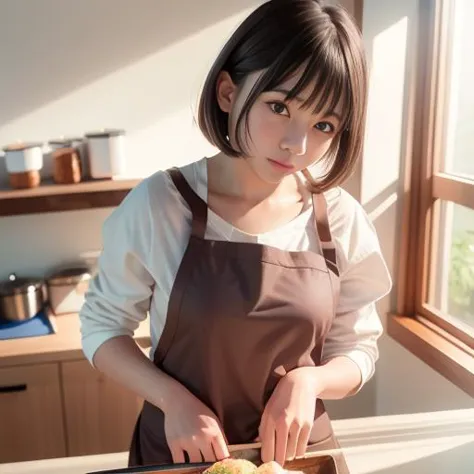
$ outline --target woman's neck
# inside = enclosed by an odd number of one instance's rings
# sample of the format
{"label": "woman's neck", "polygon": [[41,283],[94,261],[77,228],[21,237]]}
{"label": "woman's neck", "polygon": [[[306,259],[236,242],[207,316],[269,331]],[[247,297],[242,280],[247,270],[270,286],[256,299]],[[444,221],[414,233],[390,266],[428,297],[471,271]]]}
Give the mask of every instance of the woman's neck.
{"label": "woman's neck", "polygon": [[277,183],[270,183],[263,180],[258,176],[245,158],[239,158],[229,157],[220,152],[219,154],[207,160],[208,181],[211,185],[211,190],[213,193],[222,194],[257,204],[267,199],[276,199],[280,201],[290,200],[294,200],[297,193],[301,197],[301,182],[296,176],[292,175],[287,176],[281,181]]}

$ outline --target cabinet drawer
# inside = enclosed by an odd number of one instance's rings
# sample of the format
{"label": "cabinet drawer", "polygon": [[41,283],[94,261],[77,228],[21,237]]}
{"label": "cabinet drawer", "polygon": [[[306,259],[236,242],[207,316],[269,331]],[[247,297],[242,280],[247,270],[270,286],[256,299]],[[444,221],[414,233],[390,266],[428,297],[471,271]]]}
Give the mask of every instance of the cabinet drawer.
{"label": "cabinet drawer", "polygon": [[65,413],[68,441],[68,452],[70,456],[76,456],[88,454],[97,454],[128,451],[129,449],[134,427],[143,402],[140,398],[109,379],[99,372],[91,367],[88,361],[83,360],[79,361],[61,363],[65,408]]}
{"label": "cabinet drawer", "polygon": [[0,463],[13,462],[61,457],[66,456],[65,435],[63,427],[63,418],[58,364],[45,364],[41,365],[24,366],[0,369]]}

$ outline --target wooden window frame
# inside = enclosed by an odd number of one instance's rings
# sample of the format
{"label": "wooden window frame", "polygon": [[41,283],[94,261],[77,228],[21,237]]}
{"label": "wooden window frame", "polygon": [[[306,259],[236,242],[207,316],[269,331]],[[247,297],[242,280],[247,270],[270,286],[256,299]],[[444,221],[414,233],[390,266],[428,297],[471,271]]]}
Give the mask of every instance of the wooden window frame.
{"label": "wooden window frame", "polygon": [[438,310],[426,303],[429,289],[436,273],[436,259],[432,258],[432,252],[437,246],[437,230],[432,226],[439,221],[440,201],[450,201],[474,210],[474,181],[438,171],[442,152],[444,148],[445,124],[442,118],[446,109],[448,82],[439,72],[447,70],[446,65],[450,43],[446,18],[451,2],[440,0],[420,0],[418,43],[418,53],[411,64],[415,72],[409,91],[408,135],[403,185],[402,230],[400,249],[399,276],[397,282],[397,305],[395,313],[388,316],[388,334],[416,356],[468,394],[474,397],[474,333],[444,318]]}

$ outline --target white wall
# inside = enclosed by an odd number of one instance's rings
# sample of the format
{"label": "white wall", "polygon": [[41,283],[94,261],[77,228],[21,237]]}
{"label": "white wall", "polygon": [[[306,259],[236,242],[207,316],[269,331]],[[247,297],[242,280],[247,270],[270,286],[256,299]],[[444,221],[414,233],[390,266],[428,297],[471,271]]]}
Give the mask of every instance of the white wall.
{"label": "white wall", "polygon": [[[61,135],[81,135],[90,130],[113,127],[126,128],[128,137],[128,176],[146,176],[157,170],[196,159],[210,152],[210,147],[199,134],[193,120],[193,111],[199,89],[216,53],[241,18],[260,2],[256,0],[209,0],[198,2],[186,0],[161,1],[151,0],[82,0],[78,2],[58,0],[43,0],[36,2],[26,0],[4,1],[0,2],[0,16],[3,20],[0,30],[0,147],[19,139],[46,142]],[[0,280],[13,271],[39,276],[53,266],[76,258],[84,252],[101,248],[101,224],[112,209],[1,218],[0,223]],[[7,180],[4,161],[0,156],[0,183]],[[43,175],[50,175],[50,164],[46,162]]]}

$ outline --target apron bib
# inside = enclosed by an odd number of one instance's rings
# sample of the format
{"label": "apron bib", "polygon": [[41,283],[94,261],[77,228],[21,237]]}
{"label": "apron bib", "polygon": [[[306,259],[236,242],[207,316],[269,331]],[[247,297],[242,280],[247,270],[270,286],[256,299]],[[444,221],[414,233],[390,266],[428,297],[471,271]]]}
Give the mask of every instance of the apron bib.
{"label": "apron bib", "polygon": [[[313,194],[314,217],[323,255],[308,251],[287,251],[260,244],[209,240],[204,239],[207,223],[208,205],[194,192],[178,169],[168,171],[176,187],[193,213],[191,236],[172,287],[165,326],[154,355],[154,365],[181,383],[216,414],[230,444],[250,443],[256,438],[263,410],[277,383],[286,373],[298,367],[320,365],[324,340],[332,324],[339,294],[339,282],[335,248],[331,240],[325,199],[322,194]],[[146,401],[134,432],[129,461],[130,466],[173,463],[166,441],[163,412]],[[339,448],[322,401],[318,399],[312,437],[308,450]],[[342,454],[337,461],[340,474],[348,472]]]}

